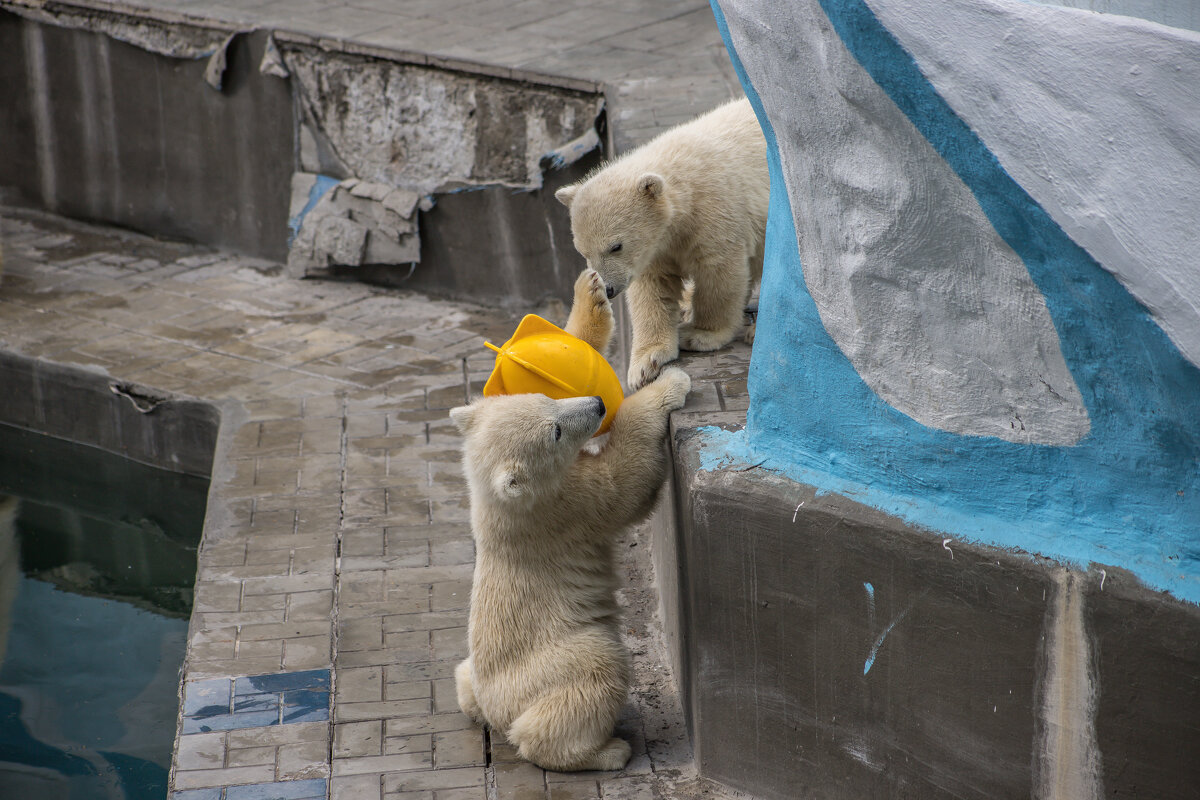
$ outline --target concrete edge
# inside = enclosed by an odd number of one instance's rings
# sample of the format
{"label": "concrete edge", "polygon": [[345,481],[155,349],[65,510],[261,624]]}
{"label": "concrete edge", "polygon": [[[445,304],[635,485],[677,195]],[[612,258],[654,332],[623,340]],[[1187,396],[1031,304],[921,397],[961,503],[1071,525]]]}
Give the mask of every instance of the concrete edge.
{"label": "concrete edge", "polygon": [[147,8],[127,3],[104,0],[74,0],[67,2],[40,0],[1,0],[0,7],[16,13],[56,16],[63,14],[104,14],[124,18],[137,23],[153,22],[186,25],[234,35],[263,31],[271,33],[277,41],[315,46],[324,50],[364,56],[486,77],[497,77],[541,86],[607,95],[607,88],[601,82],[546,73],[454,57],[442,56],[361,43],[346,38],[323,36],[298,30],[253,23],[232,21],[183,12]]}

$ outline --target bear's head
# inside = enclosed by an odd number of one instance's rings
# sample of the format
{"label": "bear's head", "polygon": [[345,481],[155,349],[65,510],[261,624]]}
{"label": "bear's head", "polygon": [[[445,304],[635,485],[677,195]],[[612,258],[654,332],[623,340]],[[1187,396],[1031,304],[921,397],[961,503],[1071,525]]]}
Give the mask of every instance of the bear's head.
{"label": "bear's head", "polygon": [[665,178],[655,173],[645,173],[632,177],[615,170],[604,170],[586,180],[559,189],[554,196],[569,208],[575,248],[604,281],[608,298],[613,298],[641,274],[664,245],[671,216],[671,207]]}
{"label": "bear's head", "polygon": [[601,397],[578,397],[555,400],[541,394],[518,394],[479,398],[469,405],[451,409],[450,417],[465,437],[463,463],[473,500],[530,505],[544,498],[556,497],[563,481],[582,448],[598,430],[605,416],[605,406]]}

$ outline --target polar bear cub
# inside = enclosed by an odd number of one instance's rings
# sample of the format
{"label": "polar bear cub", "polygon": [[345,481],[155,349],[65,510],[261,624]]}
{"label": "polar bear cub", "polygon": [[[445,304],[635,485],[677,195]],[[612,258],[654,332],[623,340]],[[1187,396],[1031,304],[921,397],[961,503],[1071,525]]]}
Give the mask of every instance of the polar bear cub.
{"label": "polar bear cub", "polygon": [[[613,546],[620,530],[649,514],[666,471],[664,442],[670,410],[682,407],[691,382],[683,371],[674,368],[623,402],[613,421],[607,442],[597,451],[585,447],[605,416],[604,404],[598,396],[557,400],[538,394],[489,397],[452,410],[450,415],[465,437],[463,464],[469,486],[476,553],[468,629],[469,655],[455,670],[458,703],[465,714],[503,734],[523,758],[549,770],[616,770],[627,764],[632,748],[612,732],[627,693],[630,674],[629,655],[620,638]],[[577,282],[575,304],[566,329],[602,351],[611,332],[611,309],[601,279],[588,269]]]}
{"label": "polar bear cub", "polygon": [[[610,298],[628,288],[633,337],[627,384],[632,391],[646,384],[683,349],[706,351],[724,346],[735,337],[743,322],[743,312],[754,282],[761,278],[769,186],[765,139],[749,102],[741,98],[668,131],[575,184],[558,189],[555,196],[569,208],[575,247],[604,281]],[[694,282],[690,321],[680,327],[680,303],[685,279]]]}

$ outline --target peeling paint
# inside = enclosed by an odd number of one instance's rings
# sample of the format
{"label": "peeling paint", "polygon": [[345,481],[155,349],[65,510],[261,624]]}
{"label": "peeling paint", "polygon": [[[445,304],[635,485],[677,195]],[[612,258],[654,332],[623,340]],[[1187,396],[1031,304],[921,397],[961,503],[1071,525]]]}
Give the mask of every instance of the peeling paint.
{"label": "peeling paint", "polygon": [[1054,573],[1055,593],[1051,603],[1045,633],[1044,672],[1042,679],[1041,735],[1034,753],[1034,799],[1039,800],[1097,800],[1103,796],[1101,776],[1101,759],[1096,740],[1095,720],[1097,691],[1092,675],[1091,651],[1084,624],[1085,615],[1081,576],[1071,571],[1059,570]]}
{"label": "peeling paint", "polygon": [[[1046,555],[1068,565],[1127,568],[1149,586],[1200,603],[1200,556],[1193,545],[1200,498],[1196,455],[1200,439],[1200,373],[1107,266],[1092,258],[1000,162],[971,124],[958,115],[872,9],[886,6],[913,27],[908,5],[890,0],[809,0],[784,7],[760,0],[713,4],[736,67],[768,137],[772,195],[757,334],[748,383],[751,397],[745,433],[715,433],[705,439],[728,446],[734,463],[763,465],[823,491],[838,492],[948,538]],[[945,283],[917,293],[919,326],[954,358],[940,361],[923,351],[889,389],[855,349],[895,341],[869,342],[877,317],[891,325],[890,306],[866,304],[834,327],[823,303],[840,294],[810,284],[825,258],[862,265],[860,295],[885,298],[894,288],[876,262],[894,258],[890,226],[912,223],[918,236],[953,225],[975,225],[1019,259],[1021,287],[992,287],[967,266],[944,272]],[[841,194],[848,210],[892,200],[873,165],[843,158],[865,127],[886,147],[868,155],[936,171],[970,195],[923,192],[908,218],[871,215],[884,238],[874,240],[853,215],[830,213],[829,196]],[[1061,382],[1040,368],[1020,377],[1029,360],[1018,358],[1016,373],[993,375],[989,352],[1007,348],[1005,335],[982,353],[971,353],[978,334],[963,315],[939,312],[950,297],[973,298],[981,321],[994,310],[1019,322],[1049,316],[1046,337],[1021,340],[1055,363]],[[941,19],[956,10],[1058,20],[1066,32],[1084,18],[1122,43],[1156,39],[1169,52],[1196,52],[1196,36],[1007,0],[916,5]],[[1001,403],[943,417],[960,396],[942,391],[964,377]],[[974,91],[973,102],[992,103],[1005,121],[1027,120],[1022,104]],[[955,37],[940,37],[929,69],[955,73]],[[1053,24],[1036,28],[1052,53],[1087,59],[1101,50],[1058,47]],[[1000,415],[1014,375],[1037,403]],[[1164,72],[1181,94],[1196,91],[1181,60],[1164,60]],[[1055,82],[1049,95],[1066,109],[1076,108],[1076,85]],[[1122,204],[1110,203],[1094,212],[1120,223]],[[996,47],[1020,48],[1005,35],[1014,25],[997,27]],[[796,166],[808,167],[819,182],[797,181]],[[932,339],[899,337],[904,350]],[[1188,141],[1190,123],[1170,129]],[[1021,146],[1037,148],[1036,136],[1024,135]],[[956,281],[979,285],[959,295]],[[1029,412],[1040,404],[1043,425]],[[987,85],[1003,88],[1000,74]]]}
{"label": "peeling paint", "polygon": [[214,89],[218,91],[222,89],[227,62],[227,50],[238,34],[230,34],[218,47],[209,58],[204,74],[205,82]]}
{"label": "peeling paint", "polygon": [[586,140],[599,111],[595,96],[363,57],[340,55],[335,58],[316,48],[283,44],[282,56],[293,77],[312,137],[323,137],[345,165],[348,175],[429,195],[462,188],[500,185],[531,191],[542,186],[542,155]]}
{"label": "peeling paint", "polygon": [[285,64],[273,34],[268,34],[263,56],[259,65],[259,72],[281,78],[290,78],[290,73]]}
{"label": "peeling paint", "polygon": [[338,181],[328,176],[297,173],[293,176],[292,214],[289,223],[294,232],[289,251],[288,264],[289,272],[298,277],[314,275],[331,266],[360,266],[364,264],[412,264],[420,260],[417,211],[421,200],[414,191],[355,179]]}

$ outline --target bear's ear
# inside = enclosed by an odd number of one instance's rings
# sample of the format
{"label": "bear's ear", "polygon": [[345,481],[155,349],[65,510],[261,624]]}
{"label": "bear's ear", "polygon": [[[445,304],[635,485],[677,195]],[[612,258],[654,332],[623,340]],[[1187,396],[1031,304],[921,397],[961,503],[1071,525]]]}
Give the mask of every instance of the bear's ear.
{"label": "bear's ear", "polygon": [[449,412],[449,416],[461,433],[466,434],[469,430],[475,417],[476,411],[474,406],[468,405],[452,408]]}
{"label": "bear's ear", "polygon": [[572,184],[561,188],[556,191],[555,196],[561,203],[569,209],[578,190],[578,184]]}
{"label": "bear's ear", "polygon": [[494,487],[497,493],[503,497],[515,499],[525,494],[527,487],[527,480],[521,465],[513,462],[498,472],[494,480]]}
{"label": "bear's ear", "polygon": [[648,199],[652,200],[661,197],[665,184],[664,178],[658,174],[652,173],[644,173],[638,180],[637,185],[639,193]]}

